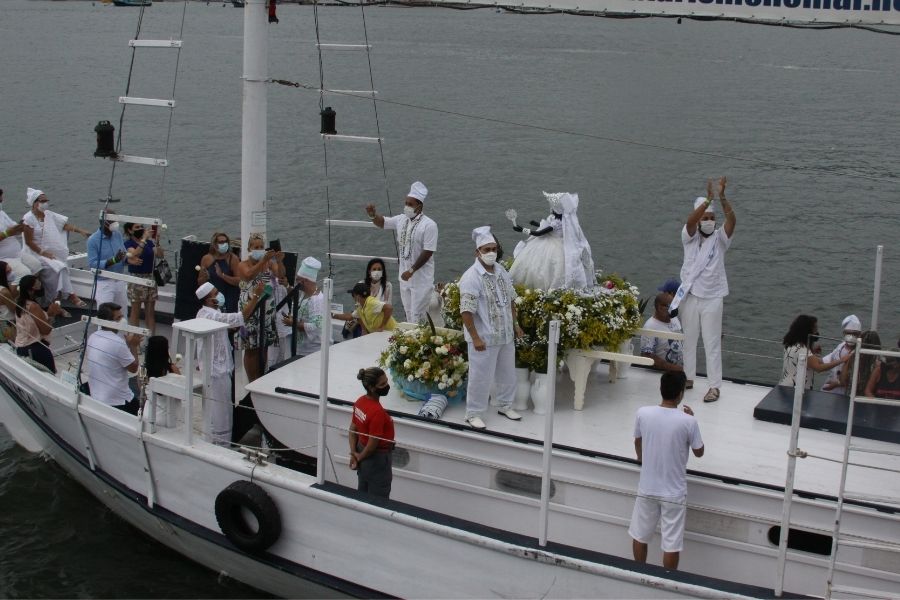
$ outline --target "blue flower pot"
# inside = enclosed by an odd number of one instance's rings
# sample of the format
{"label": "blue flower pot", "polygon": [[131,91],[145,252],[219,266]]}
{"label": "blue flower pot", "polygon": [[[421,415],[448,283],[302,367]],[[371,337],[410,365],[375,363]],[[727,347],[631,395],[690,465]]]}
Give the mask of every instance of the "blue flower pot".
{"label": "blue flower pot", "polygon": [[397,375],[391,370],[391,376],[395,386],[408,398],[420,401],[426,401],[431,394],[440,394],[446,396],[451,403],[460,403],[465,401],[467,385],[467,381],[465,378],[452,396],[453,391],[441,390],[434,384],[428,383],[424,383],[418,380],[409,381],[405,378]]}

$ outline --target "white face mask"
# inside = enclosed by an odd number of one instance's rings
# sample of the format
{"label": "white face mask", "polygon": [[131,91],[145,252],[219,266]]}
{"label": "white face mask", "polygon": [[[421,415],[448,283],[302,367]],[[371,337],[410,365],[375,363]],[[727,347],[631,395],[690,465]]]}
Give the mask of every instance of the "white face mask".
{"label": "white face mask", "polygon": [[495,264],[497,256],[497,252],[490,252],[481,254],[481,259],[483,263],[487,266],[492,266]]}
{"label": "white face mask", "polygon": [[250,250],[250,255],[253,260],[257,261],[261,260],[264,256],[265,255],[265,251],[261,249]]}
{"label": "white face mask", "polygon": [[110,232],[113,232],[118,231],[119,227],[119,222],[112,222],[108,224],[108,228]]}
{"label": "white face mask", "polygon": [[404,214],[408,219],[412,219],[416,217],[416,209],[410,206],[405,206],[404,209]]}
{"label": "white face mask", "polygon": [[382,277],[382,271],[380,270],[372,270],[370,274],[371,279],[374,281],[379,281]]}
{"label": "white face mask", "polygon": [[700,221],[700,230],[703,234],[708,235],[712,234],[714,232],[716,223],[712,220],[705,221]]}
{"label": "white face mask", "polygon": [[37,210],[42,213],[49,207],[49,202],[39,202],[41,203],[37,203]]}

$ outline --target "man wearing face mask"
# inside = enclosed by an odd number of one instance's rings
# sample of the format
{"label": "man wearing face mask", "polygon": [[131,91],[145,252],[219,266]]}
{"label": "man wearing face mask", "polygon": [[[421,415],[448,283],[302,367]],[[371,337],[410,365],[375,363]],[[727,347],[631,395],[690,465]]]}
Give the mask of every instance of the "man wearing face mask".
{"label": "man wearing face mask", "polygon": [[684,249],[684,260],[680,275],[681,283],[670,305],[670,314],[680,317],[685,337],[683,347],[684,369],[687,379],[687,389],[692,388],[696,372],[697,341],[702,332],[706,358],[706,365],[709,388],[704,397],[704,402],[714,402],[719,399],[722,380],[721,351],[721,329],[724,297],[728,295],[728,286],[724,263],[725,255],[732,241],[736,220],[732,207],[725,196],[727,178],[721,177],[718,182],[718,193],[725,219],[724,226],[716,230],[716,216],[712,206],[714,198],[713,181],[707,180],[707,197],[698,197],[683,229],[681,236]]}
{"label": "man wearing face mask", "polygon": [[466,423],[475,429],[484,429],[486,425],[482,417],[487,409],[490,390],[493,383],[497,395],[495,399],[499,405],[498,413],[512,420],[520,420],[521,416],[512,408],[517,384],[515,372],[515,339],[524,335],[516,320],[515,299],[517,295],[510,276],[504,267],[496,262],[498,245],[488,225],[474,229],[471,235],[476,247],[476,260],[462,276],[459,282],[460,298],[460,311],[465,338],[468,344],[469,366],[466,405]]}
{"label": "man wearing face mask", "polygon": [[[303,289],[298,308],[296,324],[291,315],[285,315],[281,318],[285,324],[293,327],[298,338],[296,352],[297,356],[304,356],[320,350],[322,345],[321,326],[327,306],[324,295],[317,285],[317,277],[322,265],[320,261],[313,257],[305,257],[302,262],[297,272],[297,285]],[[328,344],[332,343],[329,331]]]}
{"label": "man wearing face mask", "polygon": [[437,224],[423,213],[425,199],[429,192],[423,183],[417,181],[412,184],[405,201],[404,214],[386,218],[377,214],[374,204],[366,205],[367,214],[378,228],[396,230],[399,250],[400,290],[401,299],[408,322],[417,323],[424,319],[430,302],[434,283],[435,262],[432,256],[437,249],[438,233]]}
{"label": "man wearing face mask", "polygon": [[[232,393],[234,364],[231,345],[226,331],[217,331],[212,337],[212,363],[210,383],[210,396],[204,404],[203,411],[204,434],[207,441],[219,445],[226,445],[230,444],[233,421]],[[197,318],[203,318],[227,324],[230,328],[243,326],[245,321],[254,312],[266,285],[260,281],[254,288],[249,300],[240,312],[223,313],[220,308],[225,306],[224,294],[217,290],[212,283],[206,282],[197,288],[195,295],[203,303],[197,314]],[[202,357],[202,341],[197,348],[198,357]]]}
{"label": "man wearing face mask", "polygon": [[[90,268],[118,273],[124,273],[126,265],[126,254],[125,241],[120,229],[119,221],[112,221],[104,218],[103,225],[88,238],[87,246],[88,250],[88,264]],[[98,305],[104,303],[111,302],[123,307],[131,306],[127,296],[127,285],[124,281],[112,279],[100,275],[97,280],[96,294],[95,298]],[[105,215],[116,214],[111,210],[107,210]]]}
{"label": "man wearing face mask", "polygon": [[[860,319],[855,315],[849,315],[842,320],[842,332],[844,339],[827,355],[823,358],[823,362],[834,362],[851,353],[855,347],[855,340],[861,336],[862,326]],[[843,370],[848,367],[842,363],[828,371],[826,380],[821,389],[828,392],[847,395],[847,388],[841,384]]]}

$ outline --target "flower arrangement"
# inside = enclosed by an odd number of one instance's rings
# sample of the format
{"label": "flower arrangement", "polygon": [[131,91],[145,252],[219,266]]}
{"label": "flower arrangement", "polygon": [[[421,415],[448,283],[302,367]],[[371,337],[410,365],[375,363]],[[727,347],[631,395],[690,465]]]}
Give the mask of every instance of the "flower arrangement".
{"label": "flower arrangement", "polygon": [[441,393],[452,399],[464,390],[468,368],[466,343],[460,332],[447,329],[428,326],[422,326],[408,330],[397,330],[389,339],[388,347],[380,356],[379,365],[390,370],[395,382],[411,396],[416,397],[420,394],[409,393],[414,382],[431,391]]}
{"label": "flower arrangement", "polygon": [[[561,323],[558,355],[561,364],[567,350],[601,347],[614,350],[631,338],[642,322],[638,289],[618,275],[604,276],[599,270],[596,275],[598,285],[591,290],[579,291],[563,288],[546,290],[532,289],[516,286],[518,297],[515,302],[519,322],[526,335],[516,343],[516,366],[539,372],[546,372],[548,346],[549,322],[557,318]],[[454,282],[444,287],[444,318],[448,327],[462,327],[459,312],[459,289]]]}

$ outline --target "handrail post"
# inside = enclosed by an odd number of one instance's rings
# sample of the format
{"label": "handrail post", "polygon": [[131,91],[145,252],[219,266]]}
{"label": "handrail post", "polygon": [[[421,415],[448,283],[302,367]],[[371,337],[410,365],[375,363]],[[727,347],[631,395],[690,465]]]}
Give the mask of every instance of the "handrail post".
{"label": "handrail post", "polygon": [[324,465],[326,456],[325,447],[327,420],[328,381],[330,344],[331,336],[331,316],[330,305],[332,297],[333,280],[327,277],[323,282],[322,290],[325,300],[325,310],[321,324],[320,341],[321,339],[320,360],[319,420],[317,456],[317,481],[320,485],[324,483],[325,477]]}
{"label": "handrail post", "polygon": [[774,590],[776,596],[780,597],[783,593],[786,557],[796,468],[797,450],[802,408],[802,403],[806,382],[807,360],[807,351],[804,347],[799,353],[794,385],[794,396],[789,447],[788,452],[788,462],[778,552],[776,580]]}
{"label": "handrail post", "polygon": [[547,545],[551,476],[551,462],[553,443],[553,419],[555,407],[555,394],[557,351],[559,336],[560,321],[554,320],[549,323],[547,372],[548,382],[548,409],[545,418],[541,494],[539,524],[539,545],[543,547]]}
{"label": "handrail post", "polygon": [[878,245],[876,252],[875,277],[874,282],[872,316],[870,330],[877,330],[878,318],[880,306],[880,291],[882,275],[882,266],[884,245]]}

